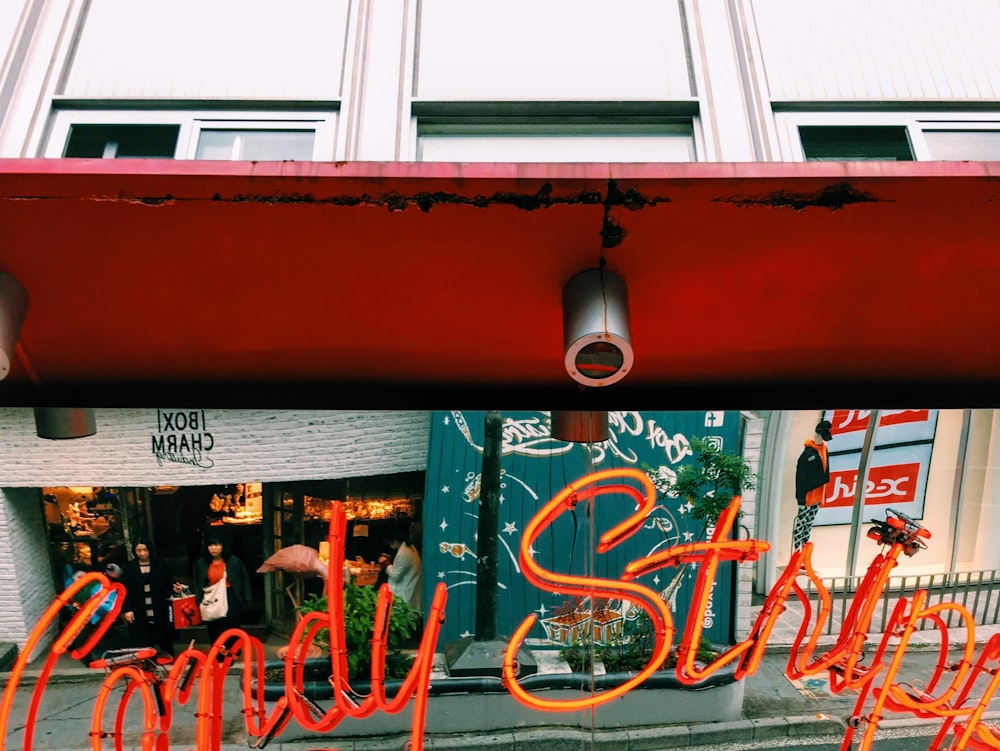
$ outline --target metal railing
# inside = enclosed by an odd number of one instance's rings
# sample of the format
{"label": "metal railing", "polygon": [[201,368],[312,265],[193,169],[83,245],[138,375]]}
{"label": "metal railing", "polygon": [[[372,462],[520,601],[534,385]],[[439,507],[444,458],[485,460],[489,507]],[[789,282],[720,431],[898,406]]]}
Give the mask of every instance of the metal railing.
{"label": "metal railing", "polygon": [[[970,612],[977,626],[1000,623],[1000,570],[978,571],[896,576],[890,578],[875,610],[869,632],[882,633],[887,629],[889,619],[900,597],[911,599],[917,590],[924,589],[928,591],[925,607],[945,602],[957,602]],[[829,591],[833,600],[831,614],[825,629],[826,634],[839,633],[841,624],[849,611],[854,596],[863,576],[822,578],[823,584]],[[947,626],[959,625],[959,615],[954,611],[946,611],[942,616]],[[812,601],[818,601],[818,593],[811,581],[806,589]],[[918,631],[935,627],[932,621],[924,619],[917,623]]]}

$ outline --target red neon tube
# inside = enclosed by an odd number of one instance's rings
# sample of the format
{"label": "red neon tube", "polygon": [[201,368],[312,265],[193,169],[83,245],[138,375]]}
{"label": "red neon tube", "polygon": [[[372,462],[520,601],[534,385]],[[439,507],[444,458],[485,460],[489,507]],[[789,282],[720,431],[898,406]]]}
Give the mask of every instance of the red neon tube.
{"label": "red neon tube", "polygon": [[[635,676],[616,688],[580,699],[552,700],[537,696],[523,689],[517,680],[516,656],[537,618],[530,614],[515,631],[505,653],[503,669],[503,680],[511,695],[522,704],[543,711],[572,711],[592,707],[612,701],[640,684],[661,666],[669,653],[674,632],[671,615],[665,603],[655,592],[643,586],[624,581],[561,574],[544,569],[535,562],[530,551],[541,532],[563,513],[573,508],[582,500],[609,494],[623,494],[637,501],[637,510],[621,523],[611,529],[600,538],[597,552],[605,552],[640,529],[655,504],[656,490],[646,474],[639,470],[623,468],[597,471],[573,482],[552,498],[526,526],[520,549],[520,560],[523,574],[528,581],[540,589],[571,595],[588,596],[602,595],[628,599],[637,603],[650,617],[656,637],[652,658],[647,666]],[[641,492],[632,486],[620,483],[603,486],[596,485],[601,481],[629,479],[639,483]]]}

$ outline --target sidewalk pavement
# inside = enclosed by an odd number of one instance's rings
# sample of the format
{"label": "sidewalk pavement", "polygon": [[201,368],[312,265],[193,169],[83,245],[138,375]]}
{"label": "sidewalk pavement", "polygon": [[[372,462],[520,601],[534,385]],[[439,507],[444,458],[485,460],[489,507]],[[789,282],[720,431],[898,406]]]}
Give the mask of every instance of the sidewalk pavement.
{"label": "sidewalk pavement", "polygon": [[[793,683],[785,674],[791,642],[774,635],[757,672],[745,680],[741,720],[685,725],[656,725],[653,717],[649,726],[615,730],[584,730],[564,727],[526,728],[472,735],[425,735],[425,749],[481,749],[485,751],[557,751],[586,748],[625,751],[649,751],[784,737],[842,735],[855,706],[856,693],[832,694],[825,676]],[[35,749],[89,749],[89,720],[95,689],[105,675],[64,656],[53,674],[36,730]],[[337,748],[343,751],[398,751],[407,747],[409,734],[389,737],[316,737],[284,742],[280,736],[266,747],[273,751],[300,751]],[[927,681],[940,656],[935,632],[915,633],[901,669],[901,680]],[[239,712],[239,678],[231,675],[227,693],[231,700],[222,751],[246,750],[256,740],[246,735]],[[169,751],[193,748],[193,709],[181,706],[175,714]],[[0,751],[21,750],[17,723],[23,723],[23,709],[21,717],[11,717],[7,738]],[[879,727],[926,724],[938,727],[940,722],[888,714]],[[26,702],[38,670],[28,670],[18,692],[19,706]],[[976,627],[976,642],[980,646],[992,635],[1000,632],[1000,625]],[[264,643],[268,658],[285,642],[273,635]],[[1000,720],[1000,699],[993,699],[985,719]],[[873,633],[867,642],[871,653],[882,637]],[[138,734],[124,748],[140,748]],[[10,673],[0,673],[0,688],[5,687]],[[49,706],[49,693],[63,697]],[[58,732],[73,717],[75,725]],[[106,739],[102,748],[113,748],[113,743]],[[949,659],[957,659],[957,652],[952,652]]]}

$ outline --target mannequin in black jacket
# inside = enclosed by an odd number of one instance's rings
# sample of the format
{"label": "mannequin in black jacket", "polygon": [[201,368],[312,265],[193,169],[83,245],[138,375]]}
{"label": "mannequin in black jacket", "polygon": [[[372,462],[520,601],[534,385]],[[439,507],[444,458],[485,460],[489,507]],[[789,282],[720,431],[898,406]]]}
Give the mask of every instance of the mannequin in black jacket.
{"label": "mannequin in black jacket", "polygon": [[829,467],[826,442],[832,440],[831,423],[822,419],[816,426],[814,436],[805,441],[805,446],[797,461],[796,470],[796,500],[799,508],[793,526],[793,550],[799,550],[810,538],[812,526],[824,497],[824,489],[829,479]]}

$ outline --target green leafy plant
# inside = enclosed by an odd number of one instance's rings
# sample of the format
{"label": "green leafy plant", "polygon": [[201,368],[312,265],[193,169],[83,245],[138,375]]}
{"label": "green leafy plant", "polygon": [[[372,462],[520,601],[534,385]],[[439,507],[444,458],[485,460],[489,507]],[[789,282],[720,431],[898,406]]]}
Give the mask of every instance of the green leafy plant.
{"label": "green leafy plant", "polygon": [[573,672],[582,673],[590,673],[593,669],[593,646],[589,637],[577,639],[574,643],[561,649],[559,654],[561,658],[565,660]]}
{"label": "green leafy plant", "polygon": [[608,672],[636,672],[645,668],[651,660],[655,645],[655,633],[650,617],[643,612],[635,621],[627,622],[621,635],[614,638],[601,647],[599,654],[601,661]]}
{"label": "green leafy plant", "polygon": [[678,468],[675,479],[671,482],[650,467],[644,467],[660,493],[685,498],[693,507],[690,515],[705,522],[706,527],[716,523],[720,515],[729,505],[734,496],[756,487],[756,478],[749,463],[741,456],[727,453],[708,440],[696,437],[690,440],[694,461]]}
{"label": "green leafy plant", "polygon": [[[368,678],[371,668],[371,644],[373,637],[378,591],[375,587],[348,585],[344,587],[344,630],[349,678]],[[410,607],[401,599],[395,597],[390,614],[388,629],[386,668],[386,676],[390,678],[401,678],[407,675],[412,657],[403,653],[401,649],[411,642],[417,634],[421,619],[420,612]],[[312,612],[328,612],[327,596],[314,594],[306,598],[296,609],[302,615]],[[315,643],[325,649],[329,650],[329,634],[326,628],[318,632]]]}

